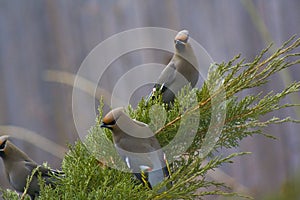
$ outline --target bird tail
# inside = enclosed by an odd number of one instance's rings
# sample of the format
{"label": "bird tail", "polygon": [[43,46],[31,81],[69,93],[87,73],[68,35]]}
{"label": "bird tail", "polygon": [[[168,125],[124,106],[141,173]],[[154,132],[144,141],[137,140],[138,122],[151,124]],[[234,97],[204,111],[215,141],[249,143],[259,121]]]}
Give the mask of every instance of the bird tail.
{"label": "bird tail", "polygon": [[148,189],[152,189],[152,187],[149,181],[148,180],[148,173],[144,171],[141,171],[141,173],[134,173],[137,179],[141,181],[145,187],[146,186]]}
{"label": "bird tail", "polygon": [[48,174],[43,176],[45,180],[46,185],[51,185],[53,187],[61,180],[65,178],[65,173],[62,171],[57,170],[49,169]]}

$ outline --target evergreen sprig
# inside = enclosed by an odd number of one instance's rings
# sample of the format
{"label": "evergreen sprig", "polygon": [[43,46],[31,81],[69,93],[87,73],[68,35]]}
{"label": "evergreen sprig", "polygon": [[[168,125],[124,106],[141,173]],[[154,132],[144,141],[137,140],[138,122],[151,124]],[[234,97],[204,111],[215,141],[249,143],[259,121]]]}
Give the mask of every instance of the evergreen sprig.
{"label": "evergreen sprig", "polygon": [[[262,85],[266,84],[271,76],[286,68],[300,63],[300,53],[293,53],[300,45],[300,40],[294,36],[286,42],[274,53],[267,57],[271,46],[265,49],[251,62],[247,62],[238,55],[228,62],[212,65],[206,80],[200,89],[191,89],[187,85],[178,95],[172,106],[162,104],[161,95],[157,94],[156,98],[147,104],[143,98],[135,109],[129,105],[127,112],[133,118],[148,124],[155,133],[162,146],[168,145],[176,138],[178,131],[182,131],[183,135],[173,147],[174,152],[179,151],[189,137],[193,136],[191,144],[179,155],[168,153],[168,159],[172,161],[171,166],[172,173],[171,177],[150,190],[138,183],[131,174],[114,169],[113,165],[121,162],[111,146],[111,132],[99,128],[102,117],[102,104],[98,107],[99,115],[96,120],[96,124],[90,130],[89,134],[84,143],[80,141],[73,145],[63,160],[62,169],[65,173],[65,178],[59,180],[55,188],[43,186],[39,199],[158,199],[201,199],[208,195],[217,195],[221,196],[238,195],[230,190],[227,185],[207,178],[207,173],[211,170],[215,169],[226,163],[233,163],[232,159],[237,156],[242,156],[247,153],[235,153],[228,156],[213,155],[221,148],[228,148],[237,147],[243,138],[257,134],[265,134],[262,129],[271,124],[277,124],[287,122],[300,122],[289,117],[281,119],[275,116],[262,122],[261,117],[276,110],[298,106],[294,104],[281,104],[281,100],[292,93],[299,92],[300,82],[294,82],[278,93],[271,91],[266,93],[262,92],[253,94],[250,90],[246,97],[239,97],[240,92],[252,88],[258,88]],[[17,199],[16,193],[7,190],[2,192],[4,199]],[[164,187],[172,182],[172,186],[163,192],[158,192]],[[202,152],[210,145],[208,155]]]}

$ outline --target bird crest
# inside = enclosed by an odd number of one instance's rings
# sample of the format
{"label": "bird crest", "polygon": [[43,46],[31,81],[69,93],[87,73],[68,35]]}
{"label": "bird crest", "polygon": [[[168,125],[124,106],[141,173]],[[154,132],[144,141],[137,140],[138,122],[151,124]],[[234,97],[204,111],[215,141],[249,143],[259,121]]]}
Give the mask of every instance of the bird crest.
{"label": "bird crest", "polygon": [[189,38],[189,32],[187,30],[183,30],[179,32],[175,37],[175,41],[179,41],[182,42],[187,43],[187,42]]}
{"label": "bird crest", "polygon": [[119,117],[120,117],[124,110],[121,106],[120,108],[114,109],[107,114],[103,119],[104,120],[102,120],[104,124],[109,125],[115,125],[116,122]]}

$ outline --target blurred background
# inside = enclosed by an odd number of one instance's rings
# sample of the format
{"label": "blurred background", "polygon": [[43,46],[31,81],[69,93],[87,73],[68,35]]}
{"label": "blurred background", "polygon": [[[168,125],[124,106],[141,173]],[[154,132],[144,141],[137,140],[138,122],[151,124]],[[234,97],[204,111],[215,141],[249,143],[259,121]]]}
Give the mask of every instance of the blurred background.
{"label": "blurred background", "polygon": [[[0,1],[0,135],[7,134],[14,136],[13,142],[27,153],[38,163],[48,162],[52,168],[60,168],[62,158],[67,150],[67,144],[72,144],[79,138],[75,128],[72,112],[72,80],[67,81],[62,77],[49,76],[49,70],[57,70],[72,74],[76,73],[84,59],[95,46],[109,37],[115,34],[129,29],[141,27],[161,27],[176,30],[188,29],[192,38],[202,45],[208,52],[215,62],[229,61],[232,57],[240,53],[250,62],[264,48],[273,41],[275,49],[294,34],[300,35],[300,0],[271,0],[267,1],[251,0],[191,0],[187,1],[173,0],[154,0],[150,1],[142,0],[76,0],[69,1],[49,0],[22,0]],[[220,170],[228,175],[221,177],[215,177],[231,182],[236,191],[245,191],[257,199],[271,195],[285,190],[290,180],[300,173],[300,125],[289,123],[265,128],[266,133],[274,135],[278,140],[268,139],[262,136],[256,136],[242,140],[240,148],[228,152],[243,151],[249,151],[253,154],[236,159],[234,164],[223,166]],[[170,53],[155,51],[149,51],[149,57],[143,58],[133,55],[115,62],[112,71],[117,74],[121,74],[135,65],[150,62],[167,63],[170,58]],[[280,91],[286,85],[300,79],[300,66],[297,65],[271,77],[270,82],[262,88],[251,92],[268,91]],[[300,120],[300,107],[286,110],[269,114],[266,119],[274,116],[283,117],[290,116]],[[109,91],[112,87],[117,76],[109,72],[105,80],[100,80],[99,85]],[[2,162],[0,162],[0,187],[10,188],[4,175]],[[300,103],[300,95],[296,94],[284,101],[292,103]],[[142,95],[148,94],[144,91]]]}

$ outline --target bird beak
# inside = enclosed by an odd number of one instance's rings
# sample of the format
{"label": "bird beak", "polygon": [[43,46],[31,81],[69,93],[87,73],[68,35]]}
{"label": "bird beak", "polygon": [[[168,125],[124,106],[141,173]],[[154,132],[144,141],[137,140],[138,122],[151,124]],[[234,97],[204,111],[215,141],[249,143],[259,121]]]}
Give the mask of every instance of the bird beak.
{"label": "bird beak", "polygon": [[176,45],[185,45],[186,43],[180,40],[176,40],[174,41]]}
{"label": "bird beak", "polygon": [[100,127],[102,128],[106,128],[107,125],[103,123],[101,123]]}
{"label": "bird beak", "polygon": [[180,40],[176,40],[174,41],[175,43],[176,50],[177,48],[179,50],[184,48],[186,44],[186,43]]}
{"label": "bird beak", "polygon": [[107,128],[111,130],[112,130],[112,125],[107,124],[103,123],[100,125],[100,128]]}

